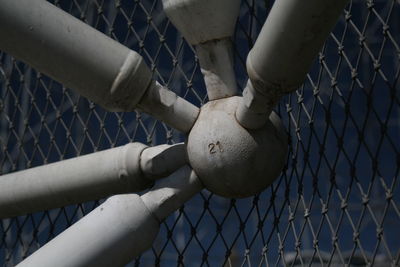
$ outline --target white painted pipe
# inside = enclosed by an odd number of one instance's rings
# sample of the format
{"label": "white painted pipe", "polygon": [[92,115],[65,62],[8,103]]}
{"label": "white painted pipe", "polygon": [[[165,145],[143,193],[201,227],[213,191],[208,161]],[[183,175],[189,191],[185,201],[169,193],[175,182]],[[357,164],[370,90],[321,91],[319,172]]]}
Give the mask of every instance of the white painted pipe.
{"label": "white painted pipe", "polygon": [[234,32],[235,27],[240,8],[240,0],[163,0],[163,7],[168,17],[174,25],[182,34],[189,43],[196,46],[197,55],[199,59],[201,70],[204,76],[209,100],[214,100],[229,97],[237,94],[236,82],[233,67],[233,57],[231,40],[230,39]]}
{"label": "white painted pipe", "polygon": [[230,37],[234,34],[235,25],[240,9],[240,0],[162,0],[163,8],[169,19],[190,44],[195,45],[212,40],[217,40]]}
{"label": "white painted pipe", "polygon": [[163,87],[160,84],[156,83],[149,87],[149,88],[137,106],[138,109],[147,113],[163,121],[174,128],[184,133],[188,133],[193,126],[197,118],[200,111],[199,108],[182,98],[177,96],[174,92]]}
{"label": "white painted pipe", "polygon": [[169,177],[165,179],[151,191],[140,197],[136,194],[118,195],[110,198],[96,209],[48,243],[18,265],[19,267],[30,266],[52,267],[56,266],[63,267],[94,266],[98,267],[123,266],[151,247],[159,228],[159,224],[171,213],[177,209],[203,188],[198,178],[189,167],[185,166]]}
{"label": "white painted pipe", "polygon": [[245,128],[252,130],[260,129],[266,124],[274,106],[278,103],[280,99],[283,94],[279,91],[275,90],[270,90],[265,92],[265,94],[254,88],[251,80],[248,80],[247,84],[243,92],[243,96],[239,102],[235,114],[237,121]]}
{"label": "white painted pipe", "polygon": [[140,156],[140,168],[146,178],[153,180],[166,177],[174,172],[184,165],[188,163],[187,151],[186,144],[182,143],[170,145],[164,144],[160,145],[151,147],[144,149]]}
{"label": "white painted pipe", "polygon": [[122,266],[127,263],[138,254],[150,247],[157,234],[159,227],[159,223],[156,218],[152,215],[138,195],[134,194],[126,194],[111,197],[105,202],[83,218],[42,247],[18,265],[20,267],[30,267],[35,266],[48,267],[52,267],[56,266],[60,267],[117,266]]}
{"label": "white painted pipe", "polygon": [[[249,128],[258,128],[264,124],[273,107],[283,94],[289,93],[295,90],[302,84],[311,65],[323,43],[336,23],[339,16],[348,0],[283,0],[275,2],[270,12],[258,38],[247,59],[247,69],[251,83],[245,90],[241,109],[237,113],[237,118],[242,125]],[[263,100],[259,101],[259,98],[267,98],[266,102]],[[246,94],[249,95],[246,100]]]}
{"label": "white painted pipe", "polygon": [[136,192],[142,190],[151,186],[152,181],[143,177],[140,167],[140,155],[146,146],[139,143],[132,143],[127,145],[66,160],[5,175],[0,176],[0,218],[12,217],[37,211],[44,210],[87,201],[99,199],[118,193]]}
{"label": "white painted pipe", "polygon": [[141,198],[147,207],[157,219],[161,223],[164,219],[190,199],[205,187],[203,185],[194,171],[187,165],[186,165],[167,178],[159,180],[153,188],[148,192],[141,196]]}
{"label": "white painted pipe", "polygon": [[318,52],[321,48],[325,40],[336,23],[348,0],[310,0],[306,1],[298,0],[286,0],[275,2],[255,44],[248,56],[247,63],[247,70],[254,87],[258,90],[262,91],[273,90],[278,90],[284,93],[290,92],[296,89],[302,84],[309,69]]}
{"label": "white painted pipe", "polygon": [[[0,49],[13,55],[68,87],[74,89],[80,94],[111,111],[133,111],[144,95],[147,89],[156,87],[151,72],[140,55],[86,24],[44,0],[0,0],[0,36]],[[186,132],[190,129],[197,117],[198,108],[171,92],[174,96],[174,104],[166,108],[165,103],[157,98],[148,100],[155,95],[149,92],[141,103],[141,107],[158,119],[161,119],[174,128]]]}
{"label": "white painted pipe", "polygon": [[148,147],[140,143],[131,143],[123,146],[42,166],[0,176],[0,218],[12,217],[38,211],[104,198],[114,194],[137,192],[150,187],[155,179],[166,177],[187,163],[186,146],[182,143],[171,145],[163,145],[152,147]]}
{"label": "white painted pipe", "polygon": [[140,55],[58,8],[44,0],[0,0],[0,49],[27,63],[65,85],[76,90],[82,95],[112,111],[131,111],[138,102],[151,82],[151,72]]}
{"label": "white painted pipe", "polygon": [[213,40],[196,45],[197,56],[198,56],[202,74],[203,74],[209,100],[213,100],[230,97],[238,94],[237,89],[235,76],[233,66],[233,53],[232,44],[230,38],[225,38],[218,40]]}

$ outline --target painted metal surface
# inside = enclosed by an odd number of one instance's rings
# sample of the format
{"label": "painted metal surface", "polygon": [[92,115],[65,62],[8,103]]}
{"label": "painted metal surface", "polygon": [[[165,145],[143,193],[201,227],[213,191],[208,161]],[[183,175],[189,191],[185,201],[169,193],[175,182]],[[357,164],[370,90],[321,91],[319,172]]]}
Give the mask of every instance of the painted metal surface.
{"label": "painted metal surface", "polygon": [[171,21],[188,42],[195,45],[209,41],[223,39],[232,36],[240,8],[240,0],[163,0],[162,2],[165,13]]}
{"label": "painted metal surface", "polygon": [[150,191],[141,196],[134,194],[117,195],[110,198],[97,208],[44,246],[18,265],[19,267],[26,266],[34,266],[49,267],[58,266],[63,267],[94,266],[98,267],[123,266],[150,247],[158,232],[160,223],[171,213],[177,209],[203,188],[201,183],[193,171],[188,166],[184,166],[169,177],[165,179]]}
{"label": "painted metal surface", "polygon": [[287,137],[279,118],[276,114],[272,113],[268,122],[261,130],[248,130],[240,125],[235,118],[235,113],[240,97],[232,97],[208,102],[202,107],[199,117],[188,138],[188,154],[189,162],[204,184],[206,188],[216,194],[230,198],[241,198],[250,196],[260,192],[273,182],[279,175],[286,159],[287,147]]}
{"label": "painted metal surface", "polygon": [[38,211],[44,210],[100,199],[116,194],[136,192],[152,187],[154,180],[168,176],[186,163],[186,149],[184,144],[164,145],[153,147],[148,147],[140,143],[131,143],[123,146],[83,156],[18,172],[0,176],[0,218],[6,218]]}
{"label": "painted metal surface", "polygon": [[126,194],[124,195],[117,195],[110,198],[105,202],[62,233],[56,237],[19,264],[19,267],[25,266],[29,267],[36,266],[46,267],[57,266],[61,267],[96,266],[122,266],[151,245],[158,231],[159,223],[157,220],[150,212],[139,196],[135,194]]}
{"label": "painted metal surface", "polygon": [[56,80],[61,82],[66,86],[74,89],[82,95],[111,111],[131,111],[138,102],[151,82],[151,73],[140,55],[51,4],[42,0],[3,0],[0,6],[0,35],[8,37],[0,39],[0,48],[27,63]]}
{"label": "painted metal surface", "polygon": [[243,92],[244,97],[237,114],[237,118],[242,125],[251,129],[259,128],[264,124],[273,108],[278,102],[282,95],[296,90],[303,82],[318,52],[331,31],[348,0],[314,0],[310,1],[289,0],[275,2],[260,33],[254,46],[247,57],[247,69],[250,82]]}
{"label": "painted metal surface", "polygon": [[156,82],[156,83],[149,87],[149,88],[137,106],[138,109],[147,113],[163,121],[174,128],[184,133],[189,132],[196,120],[199,113],[199,108],[189,102],[178,96],[172,91],[165,88]]}
{"label": "painted metal surface", "polygon": [[187,163],[186,144],[178,143],[179,144],[169,145],[165,144],[152,147],[145,148],[140,156],[140,168],[142,172],[145,177],[152,180],[157,179],[168,176]]}
{"label": "painted metal surface", "polygon": [[232,42],[230,38],[226,38],[218,40],[211,40],[207,42],[196,45],[196,50],[199,60],[202,74],[203,74],[209,100],[214,100],[233,96],[238,94],[233,66],[233,59]]}
{"label": "painted metal surface", "polygon": [[188,42],[195,46],[201,69],[206,85],[209,100],[219,99],[237,95],[236,81],[233,68],[233,58],[231,38],[234,30],[239,12],[240,4],[240,0],[164,0],[163,3],[164,10],[171,21],[183,35]]}
{"label": "painted metal surface", "polygon": [[[110,111],[133,111],[139,102],[141,109],[149,112],[155,117],[168,123],[173,127],[184,132],[188,131],[193,124],[198,112],[198,108],[166,89],[160,89],[160,86],[153,81],[151,72],[140,55],[86,24],[44,0],[3,0],[0,6],[0,35],[8,38],[0,38],[0,49],[7,52],[20,59],[68,87]],[[148,87],[151,91],[143,97]]]}

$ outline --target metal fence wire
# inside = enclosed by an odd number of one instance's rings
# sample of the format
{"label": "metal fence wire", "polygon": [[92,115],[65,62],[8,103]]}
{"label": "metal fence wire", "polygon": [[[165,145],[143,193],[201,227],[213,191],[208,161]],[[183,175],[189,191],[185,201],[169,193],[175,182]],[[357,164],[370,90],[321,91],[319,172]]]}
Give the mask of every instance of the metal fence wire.
{"label": "metal fence wire", "polygon": [[[279,179],[261,194],[241,200],[218,197],[204,190],[184,205],[164,222],[153,247],[134,261],[129,266],[385,266],[400,266],[400,188],[399,184],[400,148],[400,2],[396,0],[353,0],[346,8],[311,69],[304,84],[294,93],[285,97],[277,109],[289,134],[289,152],[286,165]],[[0,51],[0,171],[5,174],[137,141],[152,145],[181,142],[185,136],[147,115],[139,113],[112,113],[106,111],[5,53]],[[194,50],[181,36],[163,13],[160,0],[56,0],[50,2],[141,54],[153,71],[155,79],[199,107],[207,101],[205,87]],[[18,217],[0,220],[0,263],[4,266],[14,266],[100,204],[101,200]],[[239,89],[244,87],[247,79],[245,60],[273,3],[267,0],[243,0],[234,38],[235,50],[235,69]]]}

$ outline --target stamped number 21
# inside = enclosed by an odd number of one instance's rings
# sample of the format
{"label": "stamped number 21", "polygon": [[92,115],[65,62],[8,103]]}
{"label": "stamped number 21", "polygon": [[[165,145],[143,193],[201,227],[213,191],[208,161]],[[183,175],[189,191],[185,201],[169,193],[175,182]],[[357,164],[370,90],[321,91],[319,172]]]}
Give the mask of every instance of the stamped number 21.
{"label": "stamped number 21", "polygon": [[211,154],[213,154],[219,152],[223,152],[223,149],[221,144],[218,140],[216,143],[210,143],[208,146],[210,155]]}

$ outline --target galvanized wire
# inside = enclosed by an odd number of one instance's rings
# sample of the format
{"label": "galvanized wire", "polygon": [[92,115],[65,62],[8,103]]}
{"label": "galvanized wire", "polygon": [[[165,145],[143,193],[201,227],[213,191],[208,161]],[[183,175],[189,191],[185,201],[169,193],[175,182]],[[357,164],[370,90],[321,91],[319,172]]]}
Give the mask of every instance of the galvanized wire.
{"label": "galvanized wire", "polygon": [[[165,221],[152,248],[130,264],[136,266],[278,266],[323,265],[338,266],[349,265],[400,266],[400,195],[398,183],[400,161],[400,2],[395,0],[353,0],[346,9],[315,62],[303,86],[285,98],[277,109],[290,136],[290,150],[285,168],[280,178],[262,194],[242,200],[226,199],[213,195],[205,190]],[[113,113],[107,112],[7,54],[0,52],[0,169],[3,174],[49,163],[136,141],[152,145],[182,141],[184,136],[146,114],[136,113]],[[161,1],[123,0],[57,0],[52,2],[66,11],[140,53],[154,72],[154,77],[161,83],[198,106],[207,102],[206,92],[194,50],[180,35],[162,12]],[[95,201],[0,221],[0,264],[12,267],[97,206],[99,202]],[[243,0],[235,35],[235,69],[239,87],[243,88],[247,80],[245,60],[272,5],[272,1]]]}

